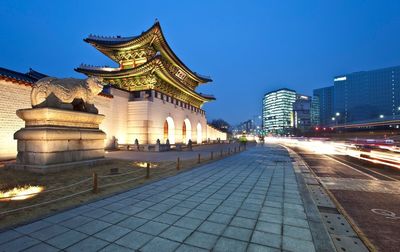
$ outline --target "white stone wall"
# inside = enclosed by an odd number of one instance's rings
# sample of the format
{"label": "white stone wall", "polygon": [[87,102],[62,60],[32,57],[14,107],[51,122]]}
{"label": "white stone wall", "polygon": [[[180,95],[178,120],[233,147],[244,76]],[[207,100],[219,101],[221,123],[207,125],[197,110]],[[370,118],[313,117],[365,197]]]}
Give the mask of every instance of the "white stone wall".
{"label": "white stone wall", "polygon": [[31,106],[30,98],[31,86],[15,83],[8,81],[0,79],[0,148],[0,160],[15,158],[17,151],[17,141],[13,139],[13,136],[16,131],[24,127],[24,121],[16,115],[16,110],[24,108],[30,108]]}
{"label": "white stone wall", "polygon": [[[155,144],[158,138],[163,143],[165,143],[164,134],[164,124],[168,117],[171,117],[174,125],[174,140],[170,139],[170,143],[180,143],[184,142],[183,135],[183,124],[185,119],[189,120],[190,124],[186,126],[186,142],[190,139],[194,142],[198,142],[197,135],[197,125],[201,124],[201,142],[206,141],[207,137],[207,127],[205,115],[200,112],[192,111],[191,110],[174,104],[165,100],[154,98],[153,101],[146,100],[138,101],[130,101],[128,107],[128,142],[133,143],[137,138],[140,144]],[[171,130],[171,125],[168,130]]]}
{"label": "white stone wall", "polygon": [[123,144],[127,143],[127,133],[128,111],[128,105],[129,93],[127,92],[116,89],[111,89],[112,98],[100,95],[96,97],[95,104],[99,111],[99,113],[105,115],[105,120],[100,124],[100,129],[104,131],[107,135],[105,146],[108,147],[112,147],[115,138],[118,140],[118,143]]}
{"label": "white stone wall", "polygon": [[[194,143],[198,142],[198,124],[201,125],[201,142],[218,139],[226,140],[226,134],[221,132],[207,125],[205,114],[181,107],[170,102],[155,97],[152,102],[147,100],[139,101],[129,101],[129,93],[118,89],[112,88],[111,93],[114,97],[108,97],[100,95],[96,97],[95,104],[98,109],[100,114],[104,114],[105,118],[99,127],[107,134],[106,147],[112,147],[115,137],[120,144],[129,143],[134,143],[135,139],[139,139],[139,143],[144,144],[148,143],[153,144],[160,138],[161,143],[165,143],[164,134],[164,123],[169,116],[172,120],[174,125],[174,143],[178,143],[187,142],[190,138]],[[31,86],[0,80],[0,160],[15,158],[17,151],[17,141],[13,139],[14,132],[25,126],[23,120],[17,117],[16,110],[31,107],[30,96],[31,90]],[[186,118],[190,123],[190,128],[187,124],[186,135],[186,139],[183,139],[182,131],[183,123]]]}
{"label": "white stone wall", "polygon": [[223,141],[227,140],[227,133],[222,132],[207,124],[207,135],[209,140],[215,140],[219,139]]}

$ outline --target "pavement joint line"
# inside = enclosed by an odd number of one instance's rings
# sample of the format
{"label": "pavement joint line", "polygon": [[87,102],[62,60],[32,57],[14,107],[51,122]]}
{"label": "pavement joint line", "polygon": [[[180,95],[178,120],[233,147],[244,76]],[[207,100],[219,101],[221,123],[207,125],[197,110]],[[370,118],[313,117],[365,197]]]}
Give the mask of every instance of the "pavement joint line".
{"label": "pavement joint line", "polygon": [[[369,251],[375,252],[377,250],[367,237],[362,230],[358,228],[354,221],[347,212],[341,205],[334,195],[325,187],[321,180],[300,155],[291,149],[291,148],[284,145],[280,145],[287,149],[290,154],[294,155],[298,162],[302,163],[302,166],[306,167],[313,175],[323,189],[334,203],[339,214],[341,216],[346,220],[360,240],[362,241]],[[337,162],[342,163],[326,155],[323,155]],[[351,167],[349,167],[363,174],[365,173]],[[331,242],[333,239],[332,234],[328,233],[331,238]],[[347,167],[350,165],[343,164]],[[301,176],[303,176],[303,172],[301,172]],[[367,175],[372,177],[371,175],[367,174]],[[375,181],[377,179],[373,177]]]}

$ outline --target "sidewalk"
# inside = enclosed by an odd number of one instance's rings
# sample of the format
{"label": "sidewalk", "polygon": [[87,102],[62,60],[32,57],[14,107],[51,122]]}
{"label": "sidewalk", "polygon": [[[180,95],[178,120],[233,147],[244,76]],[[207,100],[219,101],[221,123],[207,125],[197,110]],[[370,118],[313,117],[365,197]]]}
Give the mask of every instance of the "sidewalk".
{"label": "sidewalk", "polygon": [[322,227],[318,226],[318,216],[307,210],[312,203],[303,204],[304,185],[298,183],[287,151],[281,147],[270,145],[266,147],[256,147],[247,151],[178,175],[145,185],[136,189],[48,217],[33,223],[0,233],[0,251],[57,251],[61,250],[72,251],[207,251],[303,251],[310,252],[321,248],[327,241],[320,241]]}
{"label": "sidewalk", "polygon": [[106,154],[106,158],[112,158],[129,160],[140,161],[160,162],[163,161],[176,161],[177,157],[180,157],[181,160],[197,159],[199,153],[203,157],[210,157],[211,152],[214,152],[215,157],[222,150],[225,152],[227,152],[229,148],[232,153],[235,147],[239,151],[239,144],[235,143],[230,144],[215,144],[195,146],[192,151],[185,150],[181,151],[177,151],[173,150],[164,152],[154,152],[122,151],[124,150],[116,151],[111,151]]}

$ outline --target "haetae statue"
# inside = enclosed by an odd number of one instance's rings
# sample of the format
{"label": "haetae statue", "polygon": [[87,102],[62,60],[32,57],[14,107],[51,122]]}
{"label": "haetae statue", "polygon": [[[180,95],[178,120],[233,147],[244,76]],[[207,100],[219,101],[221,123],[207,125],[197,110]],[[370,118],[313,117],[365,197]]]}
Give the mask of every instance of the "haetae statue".
{"label": "haetae statue", "polygon": [[50,77],[46,77],[36,82],[32,89],[31,96],[31,103],[33,108],[54,108],[78,111],[98,114],[98,110],[94,105],[94,97],[101,92],[103,88],[100,78],[94,77],[90,77],[85,80],[80,79],[68,78],[61,79]]}

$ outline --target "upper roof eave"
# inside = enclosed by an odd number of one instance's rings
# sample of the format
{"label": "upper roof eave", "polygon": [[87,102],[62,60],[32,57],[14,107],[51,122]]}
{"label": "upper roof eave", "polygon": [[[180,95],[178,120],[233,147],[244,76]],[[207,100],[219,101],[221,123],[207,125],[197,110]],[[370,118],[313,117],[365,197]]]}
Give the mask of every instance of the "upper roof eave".
{"label": "upper roof eave", "polygon": [[[76,71],[88,75],[94,75],[105,78],[109,78],[118,77],[122,78],[127,75],[134,76],[142,74],[146,72],[153,71],[156,67],[155,65],[161,64],[162,66],[161,55],[157,55],[150,60],[146,63],[135,68],[115,70],[109,71],[103,70],[100,68],[90,67],[92,68],[84,68],[80,67],[73,69]],[[214,100],[216,99],[211,95],[205,95],[194,91],[182,84],[177,85],[185,92],[191,94],[195,96],[201,97],[204,102]],[[175,76],[171,75],[168,71],[156,70],[156,72],[160,72],[164,76],[172,81],[176,83],[181,83]],[[159,69],[166,69],[163,66]],[[152,63],[154,66],[151,66]]]}
{"label": "upper roof eave", "polygon": [[[179,65],[194,79],[200,83],[212,82],[212,79],[210,77],[201,75],[191,70],[183,63],[173,51],[167,42],[161,28],[159,21],[156,21],[149,29],[143,32],[139,36],[123,37],[119,36],[115,37],[110,37],[90,36],[83,41],[89,43],[97,48],[101,51],[108,56],[104,50],[101,50],[101,48],[106,49],[122,48],[139,42],[140,40],[144,40],[145,37],[152,33],[160,36],[159,39],[161,39],[160,50],[166,53],[171,60],[175,62],[175,64]],[[152,39],[148,40],[152,42]]]}

